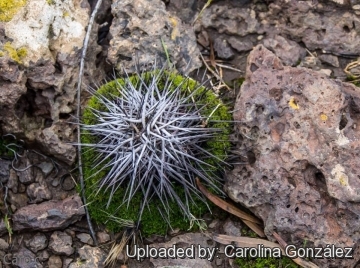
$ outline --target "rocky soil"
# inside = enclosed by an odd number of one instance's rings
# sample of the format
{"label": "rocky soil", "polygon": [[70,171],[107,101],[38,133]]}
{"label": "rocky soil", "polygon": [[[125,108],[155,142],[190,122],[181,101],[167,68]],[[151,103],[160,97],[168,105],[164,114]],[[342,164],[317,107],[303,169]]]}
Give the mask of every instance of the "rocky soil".
{"label": "rocky soil", "polygon": [[[202,56],[207,64],[216,68],[220,77],[230,87],[216,87],[218,93],[234,107],[235,128],[234,132],[235,160],[234,169],[227,172],[225,189],[232,200],[248,208],[264,222],[266,236],[273,241],[272,231],[277,231],[287,243],[298,245],[323,246],[327,244],[355,247],[354,259],[313,259],[319,267],[356,267],[360,261],[359,248],[359,210],[360,90],[351,84],[344,82],[350,74],[353,78],[360,77],[360,65],[357,60],[360,55],[360,0],[307,1],[285,0],[215,0],[201,12],[207,1],[183,0],[138,0],[130,1],[104,0],[96,19],[89,46],[83,85],[95,87],[106,78],[112,77],[114,67],[120,73],[134,71],[136,60],[145,68],[155,62],[162,63],[167,61],[164,47],[170,56],[171,61],[182,74],[196,74],[196,70],[203,65]],[[94,226],[99,246],[95,246],[86,223],[83,204],[76,190],[78,181],[75,169],[76,152],[73,144],[76,134],[73,118],[80,57],[86,27],[95,1],[28,0],[25,5],[17,9],[10,21],[0,21],[0,135],[12,134],[20,149],[15,159],[0,155],[1,202],[0,243],[0,267],[102,267],[115,235],[100,226]],[[206,260],[170,260],[148,259],[143,262],[129,261],[128,267],[186,266],[191,267],[233,267],[233,260],[224,257],[223,247],[209,239],[211,231],[238,236],[243,225],[233,218],[224,220],[208,218],[209,230],[203,234],[171,233],[166,237],[146,239],[148,243],[167,247],[175,243],[185,246],[195,244],[219,247],[219,257],[210,262]],[[88,95],[84,89],[81,105],[85,105]],[[243,85],[239,87],[239,78],[245,78]],[[122,264],[121,255],[117,266]]]}

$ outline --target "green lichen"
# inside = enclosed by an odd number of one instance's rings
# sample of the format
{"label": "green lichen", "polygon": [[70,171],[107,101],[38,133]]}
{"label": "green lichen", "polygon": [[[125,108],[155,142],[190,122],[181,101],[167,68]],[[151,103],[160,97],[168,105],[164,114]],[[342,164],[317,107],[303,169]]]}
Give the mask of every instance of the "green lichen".
{"label": "green lichen", "polygon": [[[122,219],[137,221],[143,195],[141,191],[136,192],[129,205],[118,206],[122,203],[126,187],[119,188],[113,198],[109,207],[105,209],[109,196],[108,192],[103,191],[96,195],[94,194],[97,189],[98,181],[105,175],[105,171],[93,176],[94,172],[92,168],[93,160],[97,153],[92,149],[87,148],[83,150],[83,160],[84,174],[86,187],[85,191],[89,205],[88,207],[92,218],[98,223],[102,224],[106,223],[107,228],[116,232],[123,228],[116,222],[106,221],[109,214]],[[226,152],[230,147],[229,137],[231,116],[226,107],[218,100],[214,94],[204,89],[205,96],[202,104],[206,103],[208,105],[203,112],[203,116],[212,114],[211,120],[221,120],[221,122],[209,122],[207,126],[225,129],[222,133],[212,139],[205,145],[208,150],[224,161],[226,157]],[[160,200],[153,198],[142,214],[141,225],[142,235],[147,236],[153,234],[165,235],[170,225],[164,220],[159,210],[162,206]],[[183,215],[176,202],[169,202],[170,215],[169,220],[172,228],[178,228],[182,230],[188,230],[191,224]],[[96,119],[90,109],[103,110],[106,108],[94,97],[89,100],[88,105],[83,114],[83,120],[85,124],[96,124]],[[116,81],[112,81],[102,86],[97,93],[105,96],[111,98],[120,94],[117,88],[117,84],[125,85],[123,78]],[[178,85],[183,84],[181,90],[188,91],[197,87],[197,83],[193,80],[188,80],[185,84],[182,76],[174,74],[170,74],[172,81],[172,87],[175,89]],[[194,196],[195,203],[189,207],[194,218],[198,218],[208,211],[209,206]],[[81,139],[82,143],[97,143],[97,138],[83,130]],[[185,195],[183,187],[174,186],[177,192],[180,197]],[[138,77],[134,76],[129,78],[133,84],[136,84]],[[159,88],[166,82],[160,79],[158,83]],[[216,164],[214,159],[209,159],[209,163]],[[146,73],[143,78],[146,79],[146,75],[151,75],[151,73]]]}
{"label": "green lichen", "polygon": [[26,57],[27,53],[27,52],[26,48],[20,48],[16,49],[10,42],[6,42],[3,47],[3,49],[8,56],[13,60],[19,64],[22,64],[22,60]]}
{"label": "green lichen", "polygon": [[19,10],[22,7],[26,4],[26,0],[0,0],[0,21],[5,22],[6,22],[10,21],[13,17]]}
{"label": "green lichen", "polygon": [[46,0],[46,2],[50,5],[55,5],[55,0]]}

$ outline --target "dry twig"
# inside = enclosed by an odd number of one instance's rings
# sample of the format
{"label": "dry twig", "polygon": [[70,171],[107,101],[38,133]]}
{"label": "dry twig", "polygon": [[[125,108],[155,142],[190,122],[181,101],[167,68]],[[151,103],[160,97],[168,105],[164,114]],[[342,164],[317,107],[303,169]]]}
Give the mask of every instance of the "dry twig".
{"label": "dry twig", "polygon": [[90,232],[95,245],[97,245],[97,241],[92,225],[89,213],[87,207],[86,202],[83,173],[82,167],[81,146],[81,142],[80,119],[80,107],[81,93],[82,79],[84,71],[84,67],[87,50],[88,45],[91,31],[97,12],[103,0],[98,0],[94,9],[91,15],[86,34],[84,41],[80,63],[80,67],[78,80],[77,93],[77,109],[76,113],[77,123],[77,137],[78,143],[77,148],[78,156],[79,172],[79,176],[81,188],[81,193],[83,201]]}

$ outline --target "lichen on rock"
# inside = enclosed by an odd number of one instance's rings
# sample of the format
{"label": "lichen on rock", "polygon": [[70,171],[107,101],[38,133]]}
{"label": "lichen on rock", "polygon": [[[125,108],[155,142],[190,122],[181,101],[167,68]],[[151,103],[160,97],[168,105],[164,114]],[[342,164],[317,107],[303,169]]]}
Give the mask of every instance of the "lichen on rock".
{"label": "lichen on rock", "polygon": [[3,0],[1,1],[0,2],[0,21],[2,22],[6,22],[10,21],[13,17],[19,10],[22,7],[26,4],[26,0]]}
{"label": "lichen on rock", "polygon": [[[226,191],[231,198],[249,208],[264,221],[266,234],[270,237],[274,229],[290,244],[300,246],[305,241],[312,246],[331,244],[342,247],[348,246],[360,248],[358,238],[360,207],[360,183],[359,178],[360,134],[359,130],[360,120],[360,90],[351,84],[333,80],[318,72],[300,67],[289,67],[282,64],[280,59],[262,45],[257,45],[249,55],[247,64],[246,79],[241,88],[241,93],[236,100],[234,117],[237,136],[240,137],[237,150],[239,157],[248,164],[238,165],[227,175]],[[359,259],[359,255],[352,259],[317,259],[313,261],[323,266],[336,265],[344,267],[354,265]],[[247,161],[246,156],[253,155],[253,161]]]}

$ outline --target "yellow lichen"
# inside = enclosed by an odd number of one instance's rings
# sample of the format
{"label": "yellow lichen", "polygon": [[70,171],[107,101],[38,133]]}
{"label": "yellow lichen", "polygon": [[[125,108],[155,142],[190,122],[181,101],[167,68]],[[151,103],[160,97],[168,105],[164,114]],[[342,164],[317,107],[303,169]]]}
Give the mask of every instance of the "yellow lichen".
{"label": "yellow lichen", "polygon": [[13,17],[19,10],[22,7],[26,4],[26,0],[0,0],[0,21],[5,22],[6,22],[10,21]]}
{"label": "yellow lichen", "polygon": [[2,51],[0,51],[0,57],[3,57],[4,56],[4,52]]}
{"label": "yellow lichen", "polygon": [[10,58],[16,62],[20,64],[22,64],[22,59],[27,56],[27,52],[26,48],[20,48],[18,49],[14,48],[10,42],[6,42],[3,48],[3,49]]}
{"label": "yellow lichen", "polygon": [[171,40],[174,40],[180,35],[178,27],[178,23],[176,19],[172,17],[170,17],[170,20],[169,18],[171,24],[173,28],[171,34]]}
{"label": "yellow lichen", "polygon": [[323,121],[327,121],[328,117],[326,114],[322,113],[320,116],[320,119]]}
{"label": "yellow lichen", "polygon": [[66,11],[63,13],[63,16],[64,18],[70,16],[70,13]]}
{"label": "yellow lichen", "polygon": [[50,5],[55,5],[55,0],[46,0],[46,2]]}
{"label": "yellow lichen", "polygon": [[299,109],[299,106],[295,100],[294,97],[291,97],[290,102],[289,100],[289,105],[291,108],[296,110]]}
{"label": "yellow lichen", "polygon": [[343,174],[342,174],[339,179],[340,184],[343,186],[347,186],[348,185],[347,182],[347,177]]}

